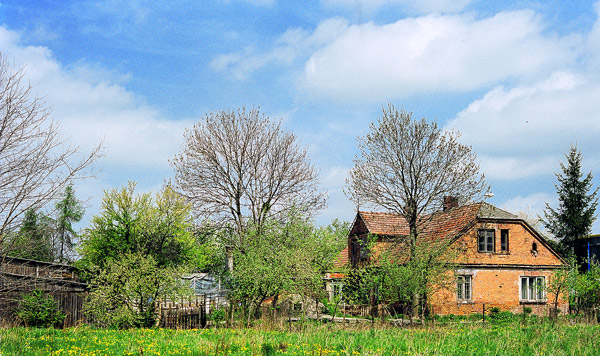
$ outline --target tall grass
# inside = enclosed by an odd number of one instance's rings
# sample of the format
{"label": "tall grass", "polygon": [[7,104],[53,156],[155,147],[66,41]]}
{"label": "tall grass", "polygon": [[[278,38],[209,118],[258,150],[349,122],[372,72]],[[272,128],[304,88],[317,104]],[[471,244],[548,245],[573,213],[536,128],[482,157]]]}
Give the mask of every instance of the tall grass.
{"label": "tall grass", "polygon": [[528,325],[519,323],[485,324],[460,323],[449,325],[437,325],[420,328],[404,328],[374,327],[351,328],[337,325],[310,324],[297,331],[241,329],[172,330],[162,329],[105,330],[84,327],[61,330],[21,328],[0,329],[0,355],[196,355],[510,355],[598,355],[600,351],[600,327],[596,325],[572,324],[564,323],[554,324],[542,322]]}

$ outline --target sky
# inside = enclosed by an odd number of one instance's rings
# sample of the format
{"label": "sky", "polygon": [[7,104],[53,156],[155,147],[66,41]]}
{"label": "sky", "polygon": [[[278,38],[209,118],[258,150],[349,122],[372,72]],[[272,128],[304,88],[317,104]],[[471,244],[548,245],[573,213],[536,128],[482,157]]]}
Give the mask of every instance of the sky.
{"label": "sky", "polygon": [[[571,145],[576,145],[583,155],[583,172],[594,174],[594,187],[600,186],[600,3],[591,1],[399,0],[337,0],[303,1],[254,0],[176,1],[108,1],[0,0],[0,51],[14,67],[23,69],[37,96],[43,97],[63,135],[86,152],[102,141],[106,155],[97,162],[98,176],[76,184],[76,194],[88,204],[85,222],[99,212],[103,192],[135,180],[139,192],[157,192],[174,174],[169,162],[183,147],[183,132],[209,112],[255,106],[298,136],[320,173],[321,188],[329,195],[328,206],[315,219],[321,225],[336,219],[352,221],[356,209],[343,193],[346,177],[357,151],[356,136],[364,135],[388,103],[462,133],[460,142],[473,148],[494,196],[486,201],[515,213],[524,212],[533,217],[542,213],[546,202],[557,208],[556,177]],[[600,233],[600,221],[595,222],[592,233]]]}

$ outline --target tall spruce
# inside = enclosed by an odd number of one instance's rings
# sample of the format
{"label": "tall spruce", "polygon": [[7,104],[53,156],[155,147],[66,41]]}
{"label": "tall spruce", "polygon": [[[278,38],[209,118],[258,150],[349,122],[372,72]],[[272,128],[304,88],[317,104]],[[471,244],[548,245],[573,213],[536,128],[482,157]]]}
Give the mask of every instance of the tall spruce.
{"label": "tall spruce", "polygon": [[556,175],[558,182],[555,186],[558,194],[559,206],[555,211],[547,202],[543,222],[548,231],[554,235],[560,242],[563,254],[571,254],[573,251],[574,243],[576,239],[590,234],[592,225],[596,218],[596,210],[598,203],[598,187],[590,193],[592,189],[592,181],[593,177],[590,171],[584,179],[581,170],[582,155],[576,147],[572,145],[568,154],[566,155],[567,161],[566,165],[560,162],[562,174],[557,173]]}
{"label": "tall spruce", "polygon": [[57,216],[56,226],[57,242],[57,259],[61,262],[68,260],[68,256],[73,249],[73,241],[77,236],[77,234],[73,228],[72,224],[81,221],[84,215],[84,209],[80,201],[75,196],[73,186],[69,185],[65,189],[62,199],[56,204]]}

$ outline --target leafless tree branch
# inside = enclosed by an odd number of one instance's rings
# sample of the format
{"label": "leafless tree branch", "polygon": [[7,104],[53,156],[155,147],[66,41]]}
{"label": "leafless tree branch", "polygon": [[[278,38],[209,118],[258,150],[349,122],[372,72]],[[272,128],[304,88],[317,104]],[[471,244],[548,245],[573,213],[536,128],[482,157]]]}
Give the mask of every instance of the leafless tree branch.
{"label": "leafless tree branch", "polygon": [[248,221],[261,226],[267,218],[280,216],[290,208],[302,209],[302,213],[311,213],[325,206],[325,194],[318,191],[317,171],[308,159],[306,149],[301,146],[295,135],[282,129],[280,122],[275,122],[256,109],[247,110],[243,108],[236,111],[222,111],[210,113],[190,130],[185,131],[185,144],[183,149],[171,162],[176,173],[175,185],[192,203],[197,214],[202,217],[208,217],[232,224],[235,228],[239,239],[245,231]]}
{"label": "leafless tree branch", "polygon": [[25,83],[23,70],[14,70],[0,53],[0,226],[0,252],[4,252],[3,245],[6,236],[18,226],[25,211],[32,208],[38,209],[60,195],[68,184],[75,180],[94,175],[92,164],[102,155],[100,143],[90,154],[82,155],[78,146],[74,146],[60,136],[58,124],[50,118],[50,112],[40,98],[32,97],[32,85]]}

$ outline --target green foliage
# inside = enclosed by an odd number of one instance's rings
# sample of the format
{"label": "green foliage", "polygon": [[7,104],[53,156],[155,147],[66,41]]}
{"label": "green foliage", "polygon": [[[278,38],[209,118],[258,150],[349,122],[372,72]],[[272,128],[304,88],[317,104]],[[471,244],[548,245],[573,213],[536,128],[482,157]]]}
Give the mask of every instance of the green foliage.
{"label": "green foliage", "polygon": [[504,311],[500,310],[501,309],[497,307],[493,307],[489,309],[489,319],[493,320],[494,321],[508,321],[512,320],[516,317],[515,316],[512,312],[508,311]]}
{"label": "green foliage", "polygon": [[273,304],[274,308],[281,294],[295,294],[319,300],[325,296],[321,274],[331,269],[334,258],[342,248],[347,235],[347,225],[337,222],[327,227],[316,228],[311,221],[297,214],[290,213],[285,222],[273,220],[266,221],[260,226],[250,225],[243,239],[246,244],[232,250],[234,269],[226,278],[230,292],[229,298],[239,305],[248,321],[251,319],[258,307],[267,297],[276,297]]}
{"label": "green foliage", "polygon": [[102,212],[92,218],[91,225],[83,237],[81,249],[82,258],[81,265],[90,268],[104,268],[110,261],[119,259],[125,254],[141,254],[145,256],[151,256],[159,266],[179,265],[187,263],[194,258],[195,242],[191,232],[191,226],[190,208],[183,198],[167,186],[153,198],[150,194],[135,194],[135,183],[131,183],[126,187],[105,192],[102,206]]}
{"label": "green foliage", "polygon": [[135,184],[131,182],[128,187],[106,192],[102,205],[103,211],[92,219],[91,227],[86,231],[82,244],[80,266],[86,269],[94,287],[88,303],[88,312],[94,315],[95,319],[106,324],[123,328],[145,326],[153,326],[156,319],[156,308],[158,300],[172,296],[190,293],[190,289],[181,282],[181,275],[192,269],[199,259],[194,255],[201,252],[191,232],[191,220],[188,203],[168,186],[153,197],[149,194],[134,194]]}
{"label": "green foliage", "polygon": [[41,290],[35,290],[22,296],[16,316],[27,326],[36,327],[41,327],[60,326],[62,323],[65,317],[64,313],[59,309],[58,305],[52,296],[44,294]]}
{"label": "green foliage", "polygon": [[345,279],[344,280],[344,286],[342,292],[344,300],[351,304],[368,304],[375,291],[379,286],[379,274],[377,268],[353,268],[348,271]]}
{"label": "green foliage", "polygon": [[80,201],[75,196],[73,186],[69,185],[65,189],[63,197],[55,206],[58,215],[56,221],[57,246],[56,257],[58,261],[65,261],[70,253],[73,249],[73,240],[77,237],[77,233],[74,230],[72,224],[81,221],[85,211]]}
{"label": "green foliage", "polygon": [[204,221],[195,227],[193,234],[194,243],[192,249],[190,265],[193,270],[199,272],[213,272],[218,274],[224,272],[226,259],[225,250],[222,243],[224,231],[217,228],[209,221]]}
{"label": "green foliage", "polygon": [[448,275],[453,271],[455,265],[451,262],[455,259],[457,251],[448,247],[447,244],[417,244],[412,247],[413,254],[408,258],[403,250],[407,248],[407,240],[399,238],[395,238],[387,241],[389,247],[379,255],[377,263],[379,274],[381,298],[387,302],[412,308],[413,316],[416,312],[416,307],[420,308],[423,317],[428,313],[427,297],[432,292],[441,288],[455,286],[454,281],[448,282]]}
{"label": "green foliage", "polygon": [[160,266],[152,256],[145,256],[140,253],[132,254],[126,253],[118,260],[110,260],[92,281],[94,287],[86,304],[87,312],[102,324],[120,328],[139,327],[154,327],[157,318],[156,311],[158,300],[189,294],[191,290],[181,282],[182,269],[171,266]]}
{"label": "green foliage", "polygon": [[207,316],[207,320],[212,322],[214,327],[218,327],[218,326],[221,322],[225,321],[226,317],[227,317],[225,309],[212,309],[210,313]]}
{"label": "green foliage", "polygon": [[53,220],[44,214],[33,209],[26,210],[19,233],[14,235],[10,243],[9,253],[13,256],[41,261],[51,262],[54,260],[53,245]]}
{"label": "green foliage", "polygon": [[598,187],[590,193],[592,188],[593,178],[591,172],[582,180],[583,175],[581,171],[582,154],[578,150],[576,146],[571,146],[569,153],[566,155],[567,161],[566,167],[561,161],[560,166],[563,174],[555,174],[559,183],[555,186],[557,191],[559,203],[559,207],[555,210],[547,204],[544,213],[545,220],[544,223],[546,228],[556,237],[560,240],[562,246],[561,251],[564,255],[571,254],[576,239],[583,236],[589,235],[592,225],[596,218],[596,210],[598,203]]}
{"label": "green foliage", "polygon": [[591,310],[600,306],[600,264],[594,263],[590,266],[590,270],[585,272],[580,272],[576,269],[572,269],[571,272],[569,284],[569,297],[570,307],[577,313]]}
{"label": "green foliage", "polygon": [[261,355],[266,356],[271,356],[276,354],[276,348],[272,345],[268,343],[263,343],[261,346]]}
{"label": "green foliage", "polygon": [[268,345],[276,355],[441,355],[463,356],[498,355],[565,355],[598,356],[598,326],[568,323],[537,323],[525,326],[521,322],[488,324],[472,323],[453,323],[449,325],[437,325],[424,328],[403,328],[351,327],[339,325],[323,324],[305,325],[301,331],[289,331],[286,324],[285,330],[269,331],[254,329],[224,329],[186,330],[155,329],[127,330],[100,330],[83,327],[61,330],[32,329],[22,328],[0,329],[0,354],[5,355],[132,355],[263,355],[263,345]]}

